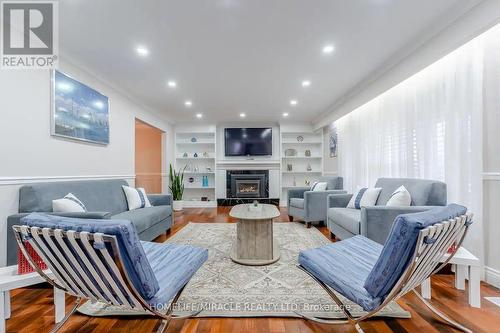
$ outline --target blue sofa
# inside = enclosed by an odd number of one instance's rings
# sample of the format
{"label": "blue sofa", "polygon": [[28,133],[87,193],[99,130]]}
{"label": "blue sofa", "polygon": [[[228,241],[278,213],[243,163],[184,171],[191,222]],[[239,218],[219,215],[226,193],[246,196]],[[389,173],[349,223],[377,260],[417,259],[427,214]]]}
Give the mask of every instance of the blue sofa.
{"label": "blue sofa", "polygon": [[325,222],[327,215],[327,210],[326,208],[328,195],[346,193],[343,189],[343,177],[328,177],[320,177],[318,181],[323,182],[327,182],[327,187],[325,191],[310,191],[309,187],[288,190],[288,206],[287,204],[289,218],[292,222],[294,217],[297,217],[305,222],[307,227],[309,228],[312,222]]}
{"label": "blue sofa", "polygon": [[[147,194],[153,207],[139,209],[128,211],[127,200],[121,185],[129,185],[125,180],[88,180],[86,181],[77,181],[42,183],[21,186],[19,193],[19,213],[8,217],[7,224],[7,265],[13,265],[17,263],[17,245],[12,228],[13,225],[21,225],[23,217],[34,212],[43,212],[61,216],[89,219],[101,219],[128,220],[134,225],[141,241],[150,241],[162,234],[169,231],[172,225],[172,199],[170,195],[162,194]],[[52,213],[52,200],[61,198],[71,192],[84,203],[88,211],[84,213]]]}
{"label": "blue sofa", "polygon": [[[346,208],[353,194],[330,195],[328,199],[327,226],[333,238],[344,239],[358,235],[362,235],[380,244],[384,244],[390,232],[393,222],[398,215],[403,214],[420,212],[441,206],[446,206],[447,202],[447,188],[445,183],[439,181],[423,179],[401,178],[379,178],[374,186],[382,189],[375,206],[358,209]],[[394,191],[402,185],[409,191],[412,199],[410,207],[387,207],[386,204]]]}

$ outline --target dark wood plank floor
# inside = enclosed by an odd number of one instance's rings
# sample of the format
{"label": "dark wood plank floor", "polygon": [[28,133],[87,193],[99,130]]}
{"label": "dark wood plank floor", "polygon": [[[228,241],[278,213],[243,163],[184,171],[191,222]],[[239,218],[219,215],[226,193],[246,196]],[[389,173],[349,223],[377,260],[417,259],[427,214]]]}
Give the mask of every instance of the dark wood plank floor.
{"label": "dark wood plank floor", "polygon": [[[272,318],[201,318],[195,319],[173,321],[167,332],[200,333],[226,333],[233,332],[256,333],[269,333],[356,332],[351,325],[328,326],[310,323],[300,319]],[[482,310],[468,307],[466,292],[453,289],[453,277],[449,275],[438,275],[432,281],[433,303],[447,315],[477,332],[489,333],[500,332],[500,308],[482,298]],[[7,321],[7,332],[48,332],[53,326],[53,302],[51,288],[35,287],[16,290],[12,294],[12,318]],[[447,332],[456,332],[455,330],[437,320],[427,308],[417,300],[413,294],[409,294],[399,301],[400,305],[411,312],[412,319],[372,319],[360,324],[366,332],[416,332],[420,333]],[[91,318],[75,313],[61,332],[154,332],[159,324],[159,320],[145,317],[126,319],[114,318]],[[174,234],[189,222],[235,222],[228,215],[229,207],[220,207],[216,209],[187,209],[175,215],[175,222],[172,234]],[[491,296],[500,297],[500,290],[483,283],[481,289],[482,297]],[[288,221],[286,210],[282,210],[280,221]],[[72,297],[67,296],[67,308],[71,306]],[[329,231],[324,227],[318,227],[327,236]],[[161,236],[156,241],[164,241],[167,236]]]}

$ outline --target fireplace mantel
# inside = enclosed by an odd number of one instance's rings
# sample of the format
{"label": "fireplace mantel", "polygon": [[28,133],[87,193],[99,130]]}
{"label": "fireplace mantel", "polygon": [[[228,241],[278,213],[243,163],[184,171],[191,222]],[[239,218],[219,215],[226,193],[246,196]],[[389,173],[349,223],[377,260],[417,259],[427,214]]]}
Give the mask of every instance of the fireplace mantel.
{"label": "fireplace mantel", "polygon": [[268,160],[251,159],[247,160],[217,160],[217,169],[226,170],[270,170],[274,169],[279,170],[280,168],[280,161],[272,160]]}

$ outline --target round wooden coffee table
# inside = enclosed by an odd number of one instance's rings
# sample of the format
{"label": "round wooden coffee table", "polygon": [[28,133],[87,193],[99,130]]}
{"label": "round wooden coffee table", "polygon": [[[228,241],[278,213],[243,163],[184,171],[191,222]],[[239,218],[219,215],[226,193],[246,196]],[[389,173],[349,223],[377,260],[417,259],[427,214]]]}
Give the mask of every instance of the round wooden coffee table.
{"label": "round wooden coffee table", "polygon": [[271,264],[279,260],[280,256],[279,250],[277,244],[273,239],[273,219],[281,215],[276,206],[267,204],[259,204],[260,209],[257,210],[252,208],[253,204],[241,204],[233,207],[229,213],[231,217],[238,219],[237,226],[237,238],[235,243],[232,248],[230,257],[234,262],[245,265],[259,266]]}

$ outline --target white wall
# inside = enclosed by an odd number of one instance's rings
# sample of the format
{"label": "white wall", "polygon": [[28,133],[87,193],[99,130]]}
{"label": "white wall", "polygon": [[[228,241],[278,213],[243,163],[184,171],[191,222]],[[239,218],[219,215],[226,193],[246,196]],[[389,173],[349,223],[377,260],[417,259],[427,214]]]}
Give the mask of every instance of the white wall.
{"label": "white wall", "polygon": [[[76,179],[115,178],[124,178],[133,183],[134,179],[135,119],[136,117],[166,132],[164,145],[166,153],[167,164],[173,154],[173,143],[171,127],[168,121],[147,108],[137,104],[109,85],[101,81],[88,72],[67,62],[60,61],[60,70],[108,96],[110,103],[110,145],[103,146],[58,138],[50,136],[51,76],[49,70],[0,70],[0,109],[1,114],[0,147],[0,244],[5,244],[6,216],[18,212],[18,190],[22,183]],[[0,266],[5,264],[5,247],[0,247]]]}
{"label": "white wall", "polygon": [[486,281],[500,288],[500,243],[497,238],[500,234],[500,216],[498,208],[500,201],[500,88],[500,69],[497,64],[500,57],[500,47],[488,47],[484,55],[485,59],[485,64],[484,75],[485,85],[483,124],[483,168],[484,172],[483,191],[483,216],[485,247],[485,277]]}

